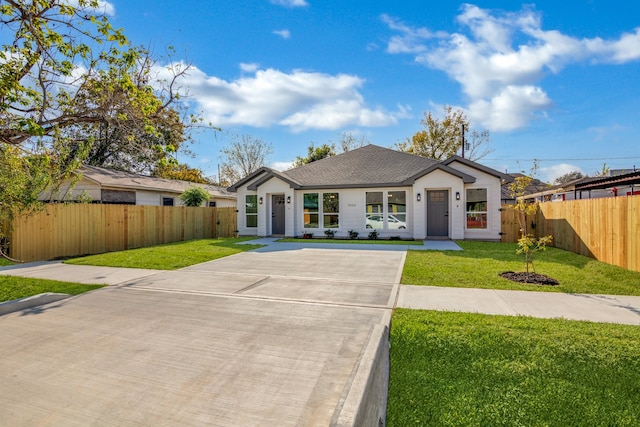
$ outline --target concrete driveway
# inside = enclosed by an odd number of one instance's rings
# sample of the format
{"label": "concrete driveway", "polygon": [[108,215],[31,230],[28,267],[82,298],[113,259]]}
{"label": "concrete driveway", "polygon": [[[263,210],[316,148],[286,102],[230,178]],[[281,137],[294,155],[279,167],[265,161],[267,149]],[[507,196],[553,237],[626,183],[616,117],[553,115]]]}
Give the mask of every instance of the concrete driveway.
{"label": "concrete driveway", "polygon": [[52,304],[0,317],[0,417],[3,425],[20,426],[176,426],[241,426],[352,425],[363,413],[380,417],[380,402],[386,398],[370,382],[385,382],[384,370],[373,372],[386,341],[386,330],[397,289],[405,251],[353,249],[337,250],[278,246],[279,250],[265,249],[240,254],[176,271],[141,275],[132,280]]}

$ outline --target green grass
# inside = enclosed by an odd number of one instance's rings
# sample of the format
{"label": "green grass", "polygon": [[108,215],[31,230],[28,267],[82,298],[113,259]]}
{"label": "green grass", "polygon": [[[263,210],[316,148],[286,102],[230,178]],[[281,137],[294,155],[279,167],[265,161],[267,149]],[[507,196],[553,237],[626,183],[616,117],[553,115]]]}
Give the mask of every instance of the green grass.
{"label": "green grass", "polygon": [[9,261],[4,258],[0,257],[0,267],[4,266],[8,266],[13,265],[13,263]]}
{"label": "green grass", "polygon": [[99,288],[106,285],[92,285],[41,279],[28,278],[9,276],[4,276],[0,275],[0,302],[8,301],[48,292],[69,294],[75,295]]}
{"label": "green grass", "polygon": [[80,265],[87,265],[168,270],[173,270],[258,248],[263,245],[237,244],[236,243],[255,239],[255,237],[245,237],[243,238],[228,238],[192,240],[130,250],[93,255],[66,260],[65,263]]}
{"label": "green grass", "polygon": [[408,251],[402,277],[402,284],[475,288],[502,289],[575,293],[626,295],[640,295],[640,273],[603,263],[590,258],[552,247],[538,254],[534,261],[536,272],[552,277],[560,282],[560,286],[542,286],[516,283],[498,276],[504,271],[525,271],[523,255],[516,255],[516,244],[486,242],[458,241],[464,251]]}
{"label": "green grass", "polygon": [[640,330],[637,326],[544,319],[397,309],[392,317],[390,383],[387,418],[388,426],[640,426]]}
{"label": "green grass", "polygon": [[385,245],[383,244],[392,245],[423,245],[423,241],[407,240],[369,240],[357,239],[353,240],[349,239],[334,239],[316,238],[312,239],[290,238],[285,238],[277,240],[277,242],[302,243],[325,243],[348,244],[378,244]]}

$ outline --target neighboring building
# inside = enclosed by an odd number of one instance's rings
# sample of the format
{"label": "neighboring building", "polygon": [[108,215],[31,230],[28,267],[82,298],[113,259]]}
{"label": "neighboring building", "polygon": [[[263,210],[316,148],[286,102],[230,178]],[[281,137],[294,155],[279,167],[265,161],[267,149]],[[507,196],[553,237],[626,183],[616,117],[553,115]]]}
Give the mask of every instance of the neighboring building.
{"label": "neighboring building", "polygon": [[326,230],[333,230],[337,236],[345,237],[351,229],[366,237],[374,228],[382,238],[394,236],[418,239],[435,238],[499,240],[501,228],[500,202],[502,181],[513,180],[509,176],[469,160],[456,156],[442,162],[373,145],[368,145],[336,156],[330,157],[283,172],[262,168],[230,187],[238,196],[238,230],[240,235],[268,236],[273,235],[296,236],[309,232],[321,238]]}
{"label": "neighboring building", "polygon": [[236,195],[221,187],[184,181],[159,178],[92,166],[82,166],[78,172],[79,179],[69,192],[70,183],[64,183],[56,194],[52,195],[46,193],[41,196],[41,200],[54,201],[88,199],[95,203],[166,206],[180,206],[184,203],[178,196],[192,186],[202,187],[212,195],[206,206],[231,207],[236,207]]}
{"label": "neighboring building", "polygon": [[[531,182],[524,191],[524,195],[535,194],[545,191],[553,187],[550,184],[543,182],[536,178],[533,178]],[[507,182],[502,185],[501,194],[502,194],[501,199],[502,204],[515,204],[516,199],[512,193],[510,186],[511,182]],[[512,177],[513,179],[526,176],[524,174],[518,173],[509,173],[508,175]]]}
{"label": "neighboring building", "polygon": [[551,187],[547,190],[526,195],[525,199],[536,200],[541,202],[550,201],[561,201],[611,197],[635,195],[640,194],[640,171],[627,172],[629,171],[616,170],[610,172],[609,176],[599,177],[585,177],[562,184]]}

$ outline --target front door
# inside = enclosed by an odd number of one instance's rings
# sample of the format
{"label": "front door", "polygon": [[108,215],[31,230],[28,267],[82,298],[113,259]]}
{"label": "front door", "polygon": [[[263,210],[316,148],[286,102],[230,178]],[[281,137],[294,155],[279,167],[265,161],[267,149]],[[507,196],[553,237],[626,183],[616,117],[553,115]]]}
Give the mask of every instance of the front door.
{"label": "front door", "polygon": [[427,191],[427,237],[449,237],[448,198],[448,190],[433,190],[431,191]]}
{"label": "front door", "polygon": [[272,195],[272,235],[285,235],[285,199],[284,195]]}

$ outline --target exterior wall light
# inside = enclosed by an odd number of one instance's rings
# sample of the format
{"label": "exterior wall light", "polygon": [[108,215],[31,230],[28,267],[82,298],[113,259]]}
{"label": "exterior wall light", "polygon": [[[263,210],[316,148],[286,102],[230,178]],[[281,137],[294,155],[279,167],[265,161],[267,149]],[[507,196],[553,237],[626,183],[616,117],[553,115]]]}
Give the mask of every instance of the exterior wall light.
{"label": "exterior wall light", "polygon": [[286,204],[290,204],[291,202],[291,196],[287,196],[286,202],[288,203]]}
{"label": "exterior wall light", "polygon": [[263,204],[263,197],[260,197],[259,200],[259,204]]}
{"label": "exterior wall light", "polygon": [[460,192],[456,192],[455,197],[456,195],[456,200],[460,200]]}
{"label": "exterior wall light", "polygon": [[420,202],[421,200],[421,194],[419,193],[417,193],[417,201]]}

